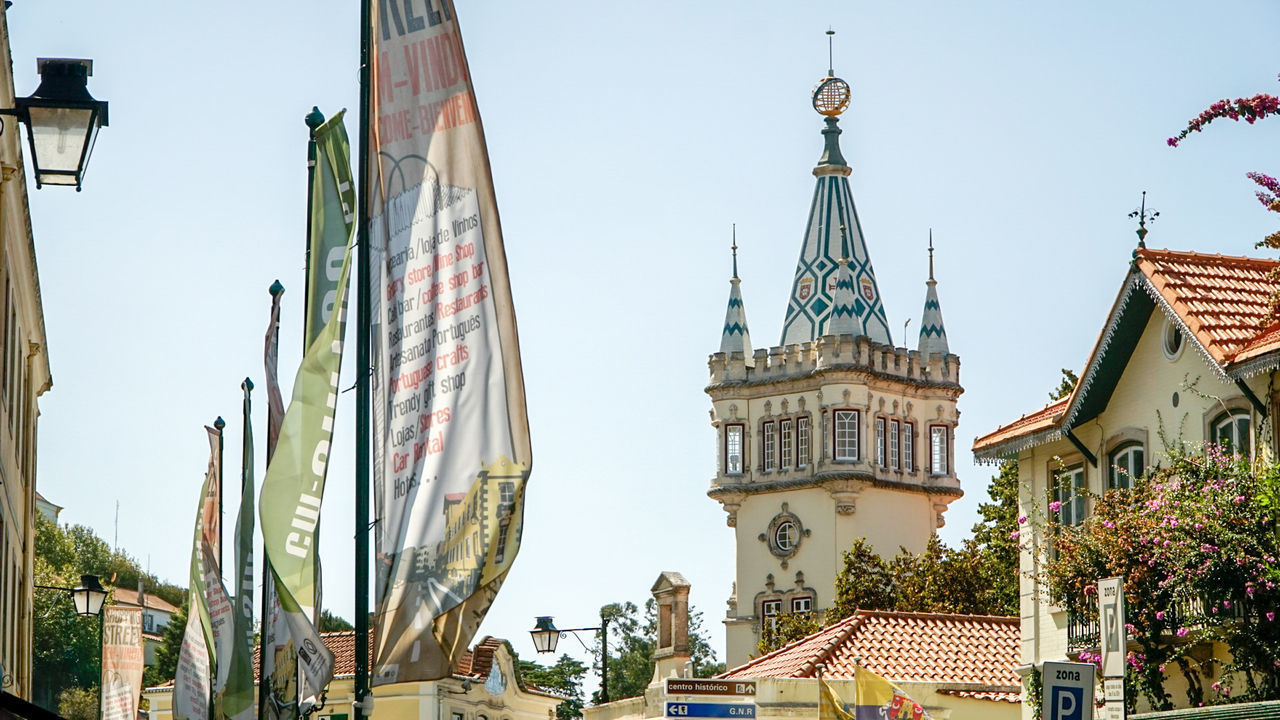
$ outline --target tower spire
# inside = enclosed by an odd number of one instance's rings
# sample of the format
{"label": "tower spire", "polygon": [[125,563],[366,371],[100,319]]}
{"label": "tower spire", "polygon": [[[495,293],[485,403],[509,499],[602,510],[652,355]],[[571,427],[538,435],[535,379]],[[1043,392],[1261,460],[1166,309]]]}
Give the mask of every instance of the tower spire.
{"label": "tower spire", "polygon": [[934,252],[931,228],[929,234],[929,274],[918,345],[918,350],[922,363],[927,363],[931,354],[946,355],[950,353],[936,289],[937,283],[934,276]]}
{"label": "tower spire", "polygon": [[740,287],[737,264],[736,223],[732,229],[732,244],[733,272],[730,280],[731,286],[721,340],[720,352],[727,355],[738,352],[742,353],[747,367],[754,367],[753,350],[750,339]]}
{"label": "tower spire", "polygon": [[[812,341],[831,333],[839,286],[844,273],[848,274],[848,294],[844,306],[851,310],[854,326],[849,334],[866,336],[874,342],[891,345],[892,341],[885,311],[848,182],[851,171],[840,150],[838,118],[849,107],[851,92],[848,83],[834,75],[833,67],[829,67],[828,73],[812,91],[812,106],[824,119],[824,151],[813,171],[816,185],[792,290],[785,317],[781,345]],[[829,64],[833,66],[833,30],[828,30]],[[839,237],[833,232],[840,228]]]}

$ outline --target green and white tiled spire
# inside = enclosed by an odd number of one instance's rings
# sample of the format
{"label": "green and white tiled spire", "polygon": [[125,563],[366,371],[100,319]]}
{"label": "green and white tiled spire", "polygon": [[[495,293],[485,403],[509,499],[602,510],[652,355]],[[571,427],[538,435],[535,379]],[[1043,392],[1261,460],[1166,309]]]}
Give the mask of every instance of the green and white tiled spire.
{"label": "green and white tiled spire", "polygon": [[[836,117],[847,108],[849,100],[848,84],[830,74],[820,82],[813,94],[814,109],[825,116],[824,152],[813,172],[817,181],[805,234],[785,317],[781,345],[811,341],[834,332],[836,297],[842,271],[840,261],[847,258],[854,324],[850,334],[867,336],[875,342],[892,345],[887,318],[848,182],[851,171],[841,153],[838,138],[841,133]],[[843,316],[838,323],[844,328]]]}
{"label": "green and white tiled spire", "polygon": [[750,340],[744,306],[740,290],[740,280],[738,276],[737,263],[736,226],[735,225],[732,249],[733,257],[733,273],[730,281],[731,286],[720,348],[720,352],[727,354],[741,351],[745,359],[746,366],[754,367],[753,350]]}
{"label": "green and white tiled spire", "polygon": [[931,354],[948,355],[949,349],[946,334],[936,290],[937,283],[934,277],[933,250],[932,234],[930,229],[929,252],[929,277],[927,283],[927,291],[921,323],[918,348],[922,361],[926,362]]}

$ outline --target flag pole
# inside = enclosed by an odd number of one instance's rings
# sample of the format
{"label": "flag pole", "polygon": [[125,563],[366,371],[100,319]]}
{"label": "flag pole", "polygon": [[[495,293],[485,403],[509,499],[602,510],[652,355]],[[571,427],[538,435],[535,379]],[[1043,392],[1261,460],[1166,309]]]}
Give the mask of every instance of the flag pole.
{"label": "flag pole", "polygon": [[316,164],[316,131],[324,122],[324,115],[319,111],[318,106],[313,106],[313,110],[305,116],[304,121],[309,131],[307,150],[307,210],[305,240],[304,279],[304,311],[303,351],[305,355],[310,334],[309,324],[311,308],[306,307],[306,300],[310,298],[311,278],[312,217],[314,192],[314,171]]}
{"label": "flag pole", "polygon": [[227,422],[220,416],[213,422],[218,434],[218,475],[217,479],[218,505],[218,528],[219,532],[217,553],[218,567],[218,576],[222,578],[223,558],[223,532],[224,520],[223,497],[224,488],[222,467],[223,463],[223,432]]}
{"label": "flag pole", "polygon": [[[262,581],[258,676],[258,720],[266,720],[267,716],[269,691],[268,680],[265,676],[266,659],[269,616],[273,578],[264,541],[262,557],[263,577]],[[277,439],[271,431],[278,421],[275,417],[275,408],[271,401],[275,367],[267,369],[268,396],[267,409],[268,414],[266,458],[268,465],[274,452]],[[276,307],[285,288],[277,279],[269,288],[273,306],[270,343],[278,348],[278,315]],[[277,356],[277,352],[273,351],[267,354],[273,359]]]}
{"label": "flag pole", "polygon": [[368,600],[369,548],[369,496],[371,399],[369,382],[371,369],[370,336],[371,309],[370,286],[370,253],[368,232],[370,173],[369,163],[371,46],[372,0],[361,0],[360,81],[360,96],[357,225],[357,296],[356,332],[357,352],[356,375],[355,534],[355,687],[354,720],[362,720],[366,716],[365,699],[369,692],[369,604]]}

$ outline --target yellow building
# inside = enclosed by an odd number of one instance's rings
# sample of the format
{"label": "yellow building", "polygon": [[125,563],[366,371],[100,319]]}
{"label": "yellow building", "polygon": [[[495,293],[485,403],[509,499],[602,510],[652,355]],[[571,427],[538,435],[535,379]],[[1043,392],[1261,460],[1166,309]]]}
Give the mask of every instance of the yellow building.
{"label": "yellow building", "polygon": [[[1158,463],[1168,443],[1180,443],[1195,453],[1207,442],[1218,442],[1251,457],[1275,458],[1274,414],[1280,394],[1272,392],[1280,362],[1280,332],[1277,327],[1261,328],[1275,284],[1266,275],[1280,264],[1269,260],[1139,248],[1073,394],[975,440],[974,453],[979,461],[1018,460],[1021,514],[1030,517],[1048,517],[1050,502],[1061,502],[1056,516],[1063,525],[1083,525],[1091,514],[1091,495],[1128,487],[1132,477]],[[1097,621],[1092,613],[1052,602],[1036,580],[1048,549],[1035,523],[1022,539],[1020,594],[1022,665],[1077,658],[1080,651],[1095,651],[1098,645]],[[1166,687],[1176,702],[1186,703],[1180,673],[1169,672]],[[1200,655],[1222,653],[1222,648],[1204,647]]]}
{"label": "yellow building", "polygon": [[[23,699],[32,698],[32,622],[36,496],[36,432],[39,396],[50,388],[51,380],[40,291],[28,203],[28,189],[23,167],[21,126],[14,117],[4,117],[6,129],[0,136],[0,325],[3,342],[0,361],[0,688]],[[16,103],[6,11],[0,7],[0,104],[11,109]]]}
{"label": "yellow building", "polygon": [[863,538],[881,555],[891,557],[902,548],[919,553],[942,524],[947,506],[963,494],[954,467],[954,434],[960,416],[955,403],[962,392],[959,358],[950,352],[940,310],[930,246],[924,308],[914,349],[895,344],[848,180],[852,171],[841,154],[837,116],[847,107],[849,89],[842,79],[827,76],[813,93],[814,108],[824,117],[823,152],[813,172],[816,183],[778,346],[760,350],[752,347],[737,268],[736,241],[728,307],[719,351],[710,357],[711,423],[716,430],[718,467],[708,495],[721,504],[735,533],[736,574],[726,619],[726,659],[730,666],[745,662],[756,650],[762,629],[784,612],[820,611],[831,607],[843,552]]}
{"label": "yellow building", "polygon": [[[519,676],[515,667],[515,655],[507,641],[487,636],[464,655],[451,677],[437,681],[389,684],[373,687],[374,708],[372,716],[381,720],[554,720],[556,709],[562,698],[527,684]],[[335,676],[329,687],[325,706],[312,716],[316,720],[349,720],[353,714],[355,658],[355,642],[354,631],[323,633],[325,644],[335,654]],[[149,720],[172,720],[173,685],[148,688],[143,693],[149,705]]]}

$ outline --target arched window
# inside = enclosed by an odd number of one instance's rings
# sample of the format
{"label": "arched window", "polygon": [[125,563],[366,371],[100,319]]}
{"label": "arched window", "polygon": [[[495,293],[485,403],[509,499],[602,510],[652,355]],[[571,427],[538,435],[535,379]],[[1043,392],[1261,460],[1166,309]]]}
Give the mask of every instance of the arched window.
{"label": "arched window", "polygon": [[1085,493],[1086,487],[1084,469],[1082,463],[1059,470],[1055,473],[1051,499],[1059,504],[1057,511],[1058,521],[1064,526],[1075,526],[1083,523],[1085,516]]}
{"label": "arched window", "polygon": [[1226,452],[1249,456],[1251,452],[1251,430],[1250,415],[1247,410],[1239,409],[1233,409],[1218,415],[1211,424],[1212,441],[1222,446]]}
{"label": "arched window", "polygon": [[1142,476],[1145,471],[1145,454],[1143,445],[1136,441],[1129,441],[1117,446],[1110,454],[1108,489],[1131,489],[1135,478]]}

